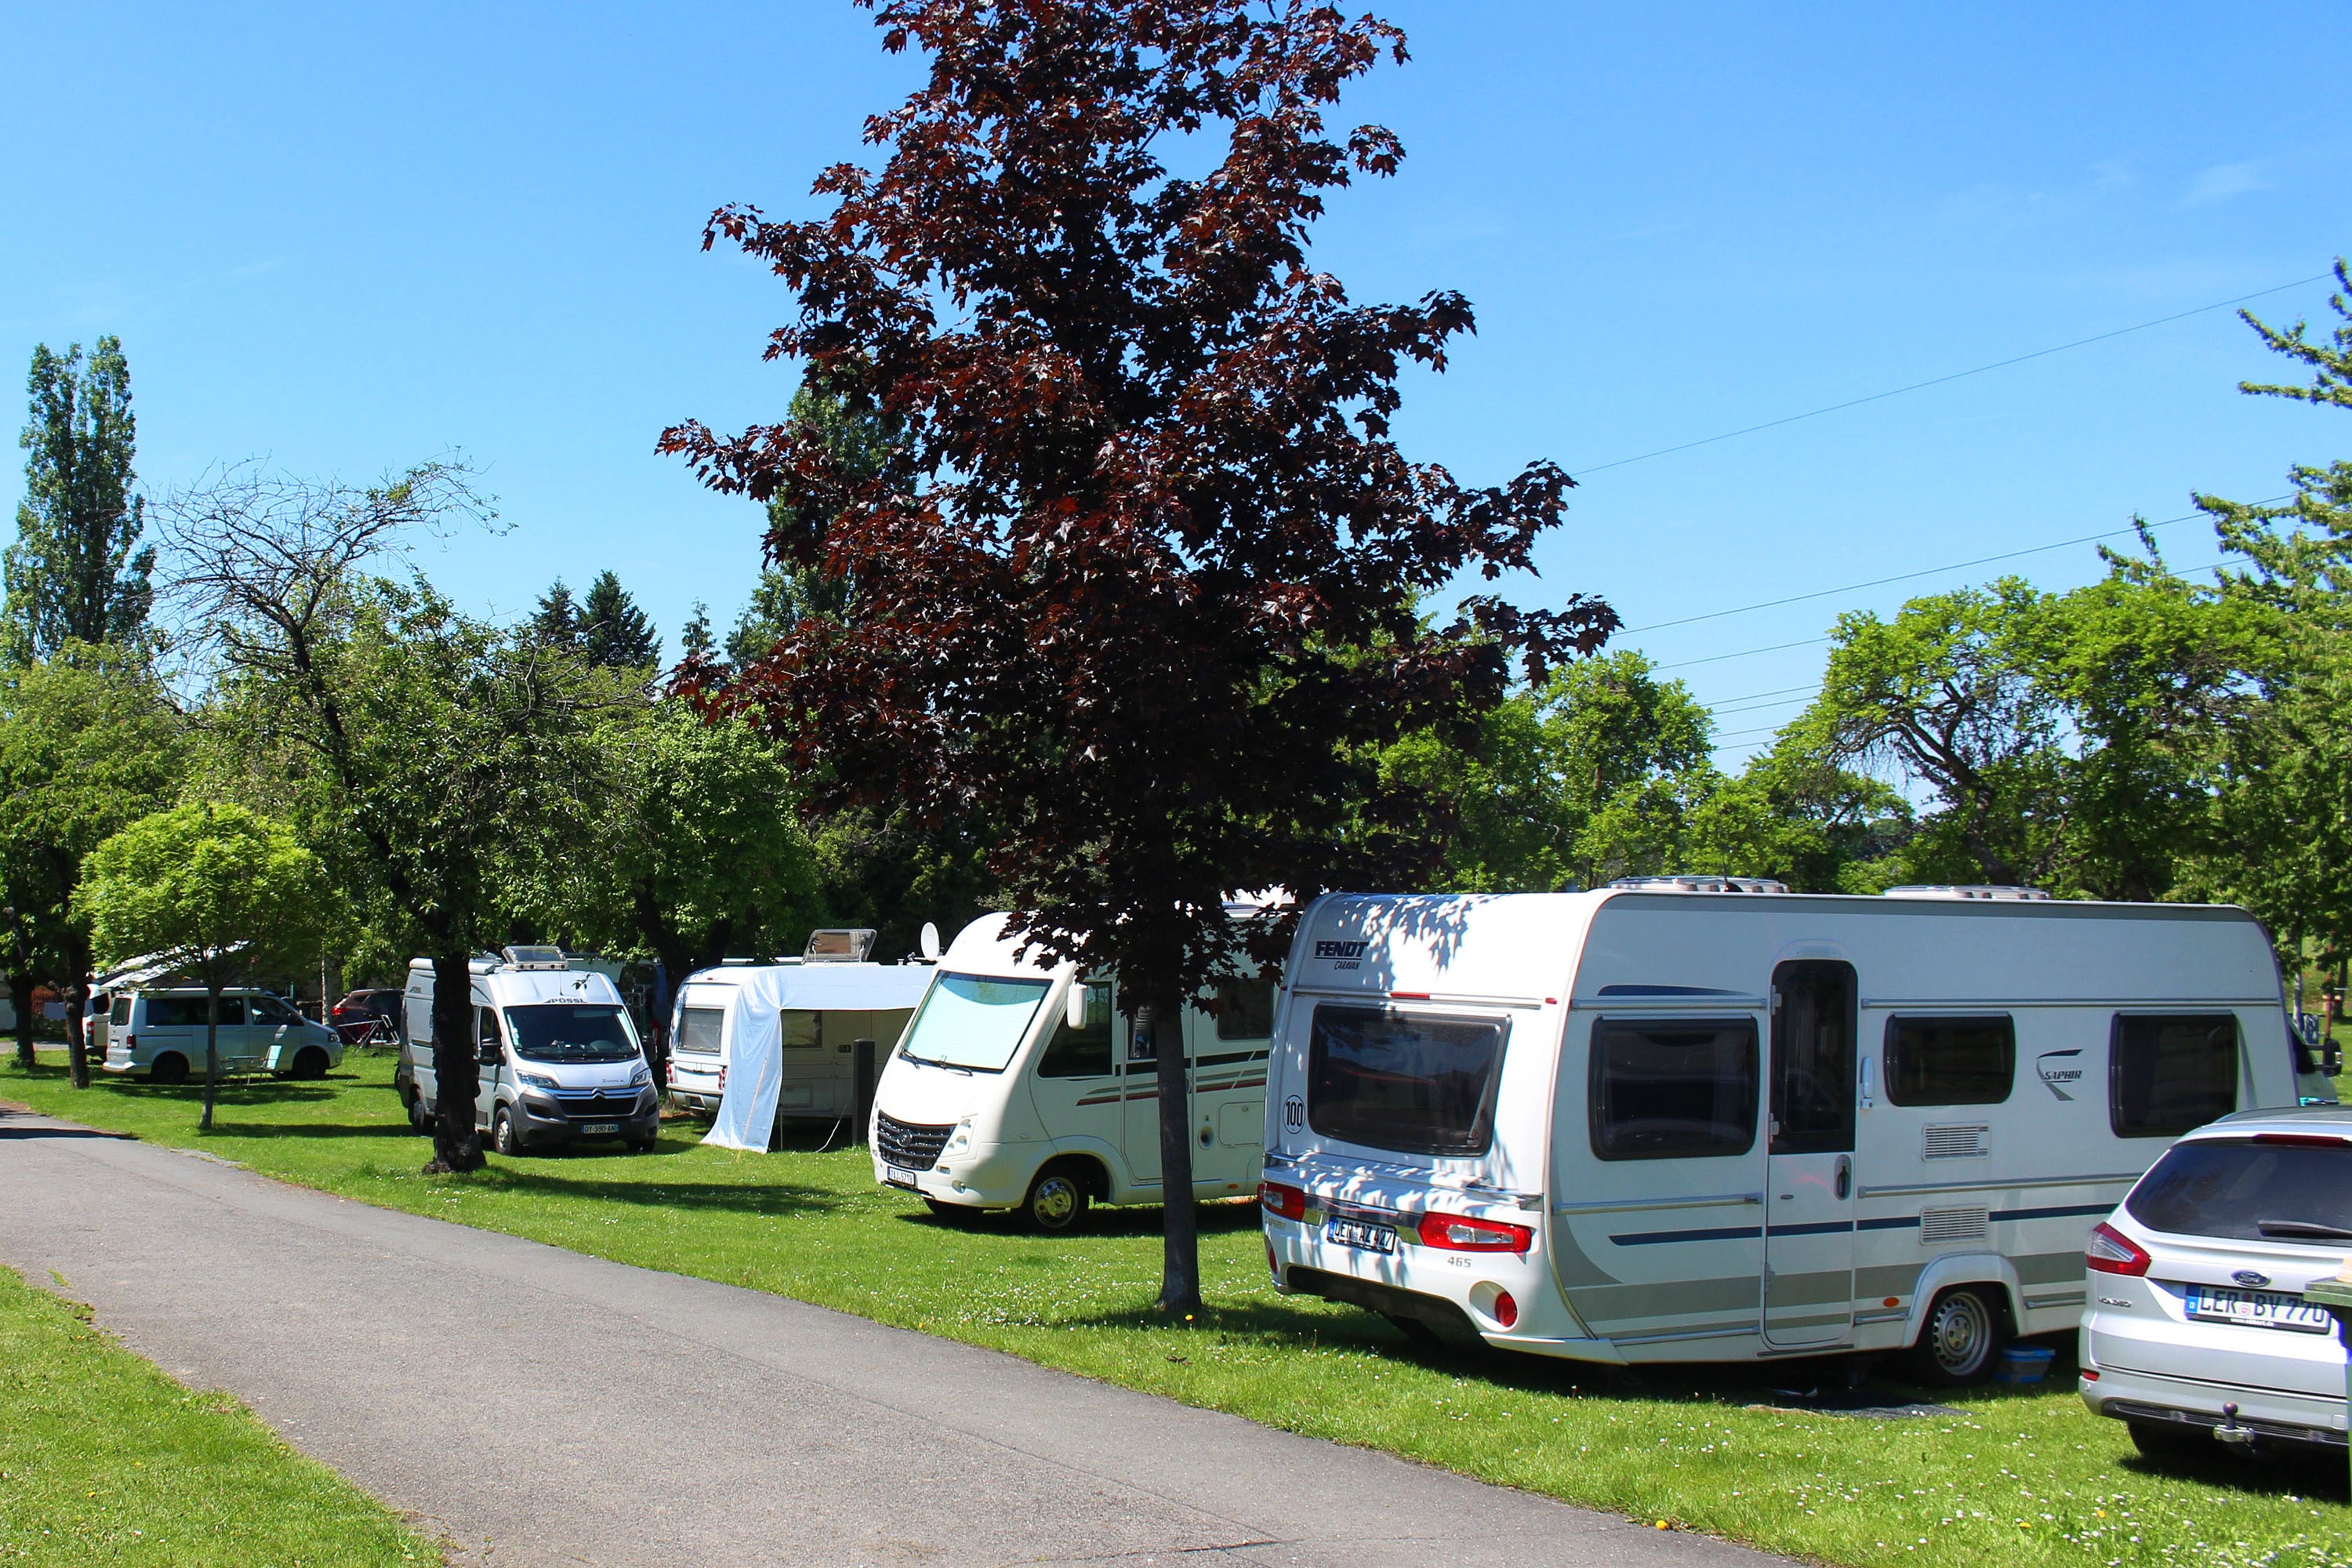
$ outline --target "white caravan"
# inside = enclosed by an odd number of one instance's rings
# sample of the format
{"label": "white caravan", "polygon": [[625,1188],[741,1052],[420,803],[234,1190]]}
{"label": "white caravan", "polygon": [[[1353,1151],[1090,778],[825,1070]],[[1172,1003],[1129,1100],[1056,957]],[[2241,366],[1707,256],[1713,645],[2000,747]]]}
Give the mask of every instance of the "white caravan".
{"label": "white caravan", "polygon": [[[659,1130],[659,1099],[638,1038],[614,983],[603,973],[573,970],[559,948],[509,947],[498,957],[471,960],[472,1041],[479,1068],[474,1119],[501,1154],[518,1154],[535,1145],[610,1138],[624,1140],[632,1150],[650,1149]],[[404,999],[404,1047],[413,1077],[412,1122],[425,1128],[438,1109],[432,1012],[436,981],[429,959],[412,960]]]}
{"label": "white caravan", "polygon": [[695,973],[680,986],[673,1019],[669,1082],[674,1099],[683,1106],[717,1113],[710,1141],[730,1147],[766,1149],[786,1119],[838,1119],[854,1115],[854,1041],[874,1039],[878,1056],[894,1047],[931,977],[928,965],[805,961],[764,964],[730,964]]}
{"label": "white caravan", "polygon": [[[1108,978],[1080,979],[1076,965],[1022,957],[1002,913],[982,917],[961,932],[940,960],[919,1010],[880,1077],[869,1141],[877,1182],[918,1193],[941,1213],[1013,1207],[1042,1230],[1065,1230],[1078,1222],[1089,1203],[1157,1203],[1162,1195],[1157,1073],[1148,1040],[1139,1057]],[[1245,1194],[1258,1179],[1274,990],[1270,977],[1227,984],[1215,1016],[1188,1007],[1181,1034],[1189,1059],[1194,1195],[1218,1199]]]}
{"label": "white caravan", "polygon": [[[1965,1382],[1985,1373],[2007,1336],[2069,1331],[2085,1303],[2084,1237],[2175,1137],[2235,1110],[2296,1104],[2299,1069],[2271,943],[2255,920],[2236,908],[2056,901],[2027,889],[1916,889],[1874,897],[1787,895],[1774,882],[1694,877],[1555,896],[1326,896],[1303,914],[1269,1072],[1265,1231],[1277,1287],[1369,1307],[1415,1333],[1476,1334],[1496,1346],[1605,1363],[1736,1360],[1916,1348],[1927,1376]],[[2313,1100],[2332,1094],[2315,1074],[2299,1086]]]}

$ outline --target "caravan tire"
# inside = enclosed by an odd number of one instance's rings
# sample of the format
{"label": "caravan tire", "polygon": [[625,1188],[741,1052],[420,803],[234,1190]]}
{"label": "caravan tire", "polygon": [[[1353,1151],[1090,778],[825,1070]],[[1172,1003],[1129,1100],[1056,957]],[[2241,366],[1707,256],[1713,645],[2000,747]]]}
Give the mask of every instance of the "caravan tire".
{"label": "caravan tire", "polygon": [[1913,1352],[1914,1369],[1923,1381],[1946,1387],[1981,1383],[1990,1374],[2007,1340],[2005,1318],[1997,1287],[1972,1286],[1953,1289],[1939,1295],[1927,1314]]}
{"label": "caravan tire", "polygon": [[151,1082],[163,1085],[175,1085],[184,1083],[189,1077],[189,1066],[185,1058],[174,1052],[166,1052],[156,1057],[151,1065],[148,1076]]}
{"label": "caravan tire", "polygon": [[1033,1180],[1022,1206],[1022,1216],[1030,1228],[1044,1234],[1062,1234],[1075,1229],[1084,1218],[1090,1195],[1076,1173],[1066,1166],[1047,1166]]}

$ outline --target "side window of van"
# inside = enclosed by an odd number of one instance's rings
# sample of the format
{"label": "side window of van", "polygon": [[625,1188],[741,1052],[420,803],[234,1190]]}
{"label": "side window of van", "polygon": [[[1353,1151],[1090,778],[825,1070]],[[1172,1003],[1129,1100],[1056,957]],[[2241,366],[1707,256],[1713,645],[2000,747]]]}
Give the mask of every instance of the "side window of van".
{"label": "side window of van", "polygon": [[1590,1058],[1589,1112],[1592,1152],[1601,1160],[1732,1156],[1748,1152],[1755,1141],[1759,1098],[1759,1042],[1754,1020],[1741,1017],[1718,1019],[1600,1019],[1595,1022]]}
{"label": "side window of van", "polygon": [[1216,1032],[1220,1041],[1249,1041],[1269,1039],[1273,1031],[1274,984],[1271,977],[1259,977],[1244,980],[1226,980],[1220,986]]}
{"label": "side window of van", "polygon": [[1085,1026],[1073,1030],[1066,1018],[1059,1021],[1036,1070],[1039,1077],[1058,1078],[1106,1076],[1112,1072],[1112,986],[1107,983],[1086,984]]}
{"label": "side window of van", "polygon": [[2118,1014],[2112,1024],[2109,1070],[2111,1127],[2117,1137],[2176,1137],[2235,1110],[2239,1035],[2235,1015],[2137,1016]]}
{"label": "side window of van", "polygon": [[118,1027],[127,1025],[130,1021],[132,998],[127,994],[118,994],[112,998],[109,1016],[110,1026]]}
{"label": "side window of van", "polygon": [[[202,995],[151,995],[147,998],[146,1021],[148,1027],[204,1027],[207,1023],[208,999]],[[225,1026],[244,1023],[243,998],[224,995],[219,1002],[219,1023]]]}
{"label": "side window of van", "polygon": [[2014,1078],[2015,1034],[2013,1020],[2006,1015],[1998,1016],[1950,1017],[1889,1017],[1885,1033],[1885,1075],[1886,1097],[1893,1105],[1919,1107],[2002,1103],[2011,1096]]}
{"label": "side window of van", "polygon": [[678,1053],[717,1056],[719,1052],[725,1015],[722,1007],[688,1006],[682,1009],[675,1047]]}

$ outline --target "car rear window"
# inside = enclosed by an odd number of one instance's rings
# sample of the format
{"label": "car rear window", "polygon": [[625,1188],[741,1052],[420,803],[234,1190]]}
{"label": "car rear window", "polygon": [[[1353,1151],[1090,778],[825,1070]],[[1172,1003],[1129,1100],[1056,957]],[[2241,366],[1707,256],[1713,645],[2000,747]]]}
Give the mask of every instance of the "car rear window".
{"label": "car rear window", "polygon": [[2297,1226],[2352,1232],[2352,1145],[2335,1142],[2302,1143],[2203,1140],[2179,1144],[2167,1152],[2131,1192],[2124,1206],[2134,1219],[2154,1230],[2184,1235],[2342,1247],[2343,1241]]}
{"label": "car rear window", "polygon": [[1402,1013],[1369,1006],[1327,1004],[1316,1009],[1309,1046],[1308,1121],[1316,1132],[1352,1143],[1402,1152],[1451,1156],[1482,1155],[1492,1143],[1495,1091],[1508,1032],[1504,1020]]}

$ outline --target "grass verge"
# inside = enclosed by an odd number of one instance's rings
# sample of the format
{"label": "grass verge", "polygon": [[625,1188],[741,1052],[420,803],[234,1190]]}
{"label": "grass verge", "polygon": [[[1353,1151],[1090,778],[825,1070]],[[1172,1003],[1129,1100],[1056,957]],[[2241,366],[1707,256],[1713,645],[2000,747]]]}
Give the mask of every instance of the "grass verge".
{"label": "grass verge", "polygon": [[8,1269],[0,1270],[0,1559],[58,1564],[388,1564],[440,1563],[439,1552],[325,1466],[299,1455],[226,1394],[187,1390],[89,1324],[87,1310],[28,1285]]}
{"label": "grass verge", "polygon": [[407,1132],[390,1090],[388,1061],[355,1058],[328,1082],[242,1085],[224,1092],[214,1134],[198,1136],[193,1091],[110,1081],[77,1094],[58,1069],[0,1069],[0,1093],[58,1115],[237,1161],[256,1171],[372,1203],[513,1234],[621,1261],[765,1290],[1013,1353],[1040,1363],[1640,1519],[1845,1564],[2062,1564],[2105,1568],[2193,1563],[2216,1568],[2338,1568],[2352,1563],[2345,1466],[2240,1465],[2224,1455],[2189,1472],[2158,1469],[2136,1456],[2120,1424],[2090,1415],[2073,1392],[2070,1344],[2043,1390],[1937,1395],[1948,1414],[1891,1421],[1822,1413],[1798,1395],[1832,1367],[1688,1368],[1633,1375],[1535,1357],[1417,1353],[1370,1315],[1271,1290],[1254,1205],[1215,1205],[1203,1211],[1204,1321],[1172,1327],[1150,1313],[1159,1262],[1157,1210],[1097,1211],[1087,1234],[1048,1239],[997,1223],[950,1227],[907,1196],[875,1186],[862,1151],[796,1151],[757,1156],[701,1148],[685,1129],[667,1131],[654,1153],[523,1156],[467,1177],[422,1178],[426,1144]]}

